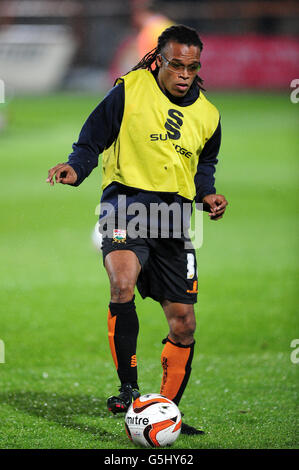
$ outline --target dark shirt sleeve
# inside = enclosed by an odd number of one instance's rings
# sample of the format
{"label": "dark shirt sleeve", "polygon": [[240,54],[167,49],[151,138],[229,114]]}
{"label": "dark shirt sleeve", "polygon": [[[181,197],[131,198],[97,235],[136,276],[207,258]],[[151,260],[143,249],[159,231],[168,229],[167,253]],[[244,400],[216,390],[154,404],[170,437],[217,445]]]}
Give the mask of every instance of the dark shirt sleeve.
{"label": "dark shirt sleeve", "polygon": [[124,108],[124,84],[122,82],[110,90],[104,99],[94,110],[87,119],[82,128],[77,142],[72,145],[73,151],[69,156],[67,163],[76,171],[78,178],[74,186],[79,186],[83,181],[98,164],[98,158],[101,153],[112,144],[119,134]]}
{"label": "dark shirt sleeve", "polygon": [[195,175],[194,179],[196,190],[195,202],[200,203],[202,202],[203,197],[209,194],[215,194],[216,190],[214,186],[215,182],[215,177],[214,177],[217,161],[218,163],[217,157],[219,150],[221,142],[221,125],[219,120],[218,126],[211,137],[206,143],[199,157],[196,175]]}

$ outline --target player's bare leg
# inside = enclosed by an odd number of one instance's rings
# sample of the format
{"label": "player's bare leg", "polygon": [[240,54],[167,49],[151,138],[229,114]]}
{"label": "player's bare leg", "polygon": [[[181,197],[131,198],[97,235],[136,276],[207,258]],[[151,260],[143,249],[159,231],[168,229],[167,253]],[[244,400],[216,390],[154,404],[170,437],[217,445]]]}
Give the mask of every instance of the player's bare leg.
{"label": "player's bare leg", "polygon": [[169,337],[173,342],[178,343],[185,345],[191,344],[194,340],[194,334],[196,327],[196,321],[194,312],[194,308],[193,304],[185,304],[173,302],[167,300],[162,301],[162,305],[165,315],[169,325]]}
{"label": "player's bare leg", "polygon": [[[194,350],[194,334],[196,326],[196,321],[194,311],[194,306],[191,304],[184,304],[172,302],[166,300],[161,303],[169,325],[169,334],[163,341],[164,347],[161,356],[161,361],[163,372],[160,393],[173,401],[178,405],[186,387],[191,373],[191,367]],[[181,432],[184,434],[203,434],[202,430],[196,429],[182,422]]]}
{"label": "player's bare leg", "polygon": [[114,413],[126,411],[133,400],[139,396],[137,378],[137,361],[136,356],[137,338],[139,329],[138,318],[136,312],[134,300],[134,291],[137,279],[141,269],[139,261],[134,252],[129,250],[116,250],[108,254],[105,259],[105,267],[107,271],[110,282],[111,299],[108,312],[108,335],[111,352],[114,362],[121,383],[119,396],[111,396],[107,402],[108,409]]}
{"label": "player's bare leg", "polygon": [[139,261],[135,253],[130,250],[115,250],[106,255],[105,262],[105,266],[110,282],[111,302],[118,303],[125,303],[132,299],[137,279],[141,269]]}

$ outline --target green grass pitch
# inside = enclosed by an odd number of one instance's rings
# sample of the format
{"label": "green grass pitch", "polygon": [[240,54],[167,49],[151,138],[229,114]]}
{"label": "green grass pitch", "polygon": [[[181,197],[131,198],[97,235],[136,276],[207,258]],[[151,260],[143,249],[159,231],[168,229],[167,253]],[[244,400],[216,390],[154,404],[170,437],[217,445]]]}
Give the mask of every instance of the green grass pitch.
{"label": "green grass pitch", "polygon": [[[96,169],[79,189],[58,185],[53,188],[46,184],[47,170],[56,163],[65,161],[85,119],[102,97],[58,94],[54,96],[13,99],[0,107],[9,124],[0,135],[1,193],[0,271],[1,288],[0,339],[5,343],[5,363],[0,363],[0,448],[82,448],[127,449],[134,448],[124,432],[123,416],[110,416],[106,410],[106,397],[117,391],[118,382],[110,354],[107,336],[107,306],[109,302],[109,285],[100,257],[91,247],[91,233],[96,221],[95,210],[100,198],[100,169]],[[204,243],[198,254],[199,287],[200,293],[196,311],[198,321],[195,354],[190,382],[179,407],[190,425],[201,424],[206,430],[205,436],[181,437],[174,444],[173,449],[232,448],[298,448],[298,365],[291,361],[291,341],[299,336],[296,293],[298,256],[298,195],[296,189],[298,178],[298,106],[291,103],[288,94],[218,94],[208,95],[222,114],[223,140],[217,172],[217,191],[226,195],[230,204],[224,218],[216,223],[204,216]],[[160,306],[150,299],[142,300],[137,293],[136,299],[140,323],[140,332],[138,348],[139,380],[142,393],[159,391],[161,372],[160,355],[167,328]]]}

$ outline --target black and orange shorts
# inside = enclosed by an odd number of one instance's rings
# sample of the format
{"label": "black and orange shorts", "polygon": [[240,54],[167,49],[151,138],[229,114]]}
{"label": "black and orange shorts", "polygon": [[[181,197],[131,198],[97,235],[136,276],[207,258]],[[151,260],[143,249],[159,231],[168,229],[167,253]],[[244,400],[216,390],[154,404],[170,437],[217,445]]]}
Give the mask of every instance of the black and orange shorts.
{"label": "black and orange shorts", "polygon": [[[141,266],[141,270],[137,282],[137,287],[140,294],[143,298],[149,297],[159,302],[167,299],[169,301],[187,304],[193,304],[197,302],[198,284],[196,254],[191,242],[183,236],[180,238],[131,238],[127,236],[120,242],[112,238],[104,237],[102,244],[103,263],[107,254],[115,250],[131,250],[136,254]],[[188,242],[188,246],[186,249],[186,242]]]}

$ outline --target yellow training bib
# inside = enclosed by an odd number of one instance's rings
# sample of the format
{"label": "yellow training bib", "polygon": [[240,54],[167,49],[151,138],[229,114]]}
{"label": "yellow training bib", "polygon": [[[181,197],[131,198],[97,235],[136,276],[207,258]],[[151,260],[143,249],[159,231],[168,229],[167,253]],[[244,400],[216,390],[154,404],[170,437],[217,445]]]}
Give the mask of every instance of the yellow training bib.
{"label": "yellow training bib", "polygon": [[125,95],[124,113],[118,137],[109,148],[103,152],[103,189],[113,182],[118,182],[124,185],[149,191],[177,193],[187,199],[193,200],[195,196],[194,178],[202,149],[216,129],[219,121],[219,112],[204,96],[201,91],[197,100],[190,106],[182,107],[174,104],[163,94],[151,72],[144,69],[131,72],[120,79],[124,81]]}

